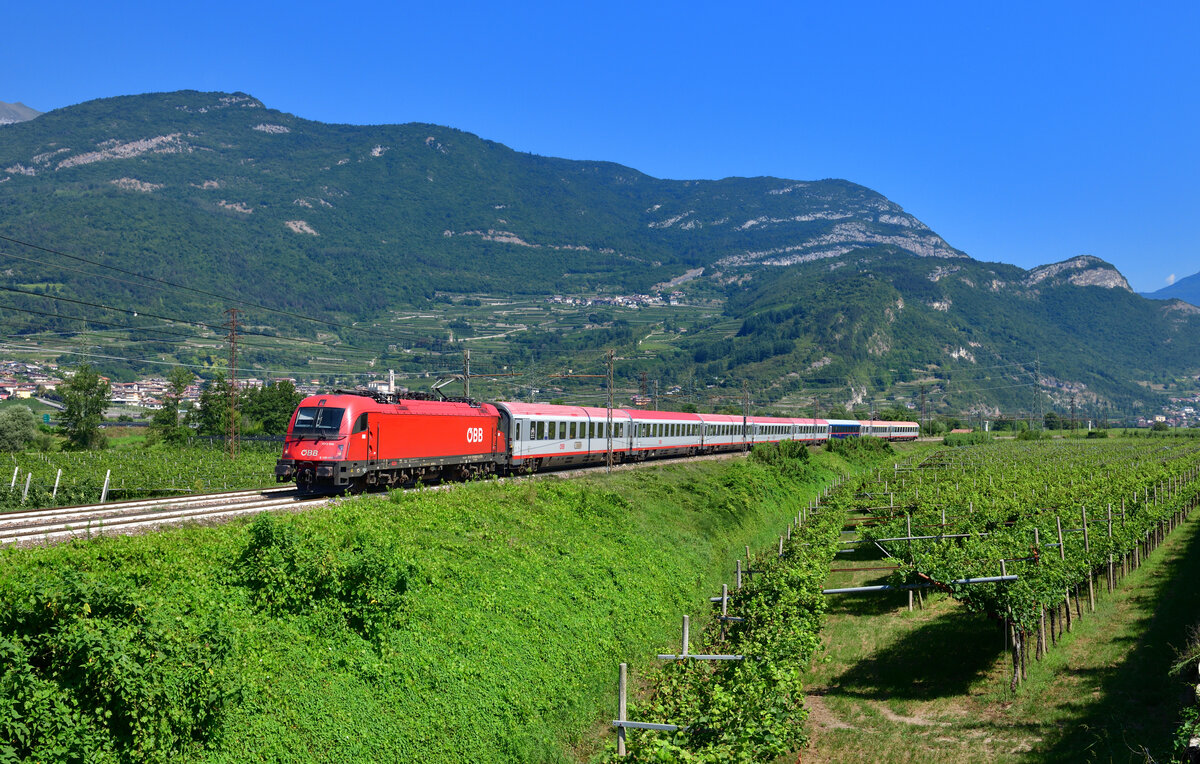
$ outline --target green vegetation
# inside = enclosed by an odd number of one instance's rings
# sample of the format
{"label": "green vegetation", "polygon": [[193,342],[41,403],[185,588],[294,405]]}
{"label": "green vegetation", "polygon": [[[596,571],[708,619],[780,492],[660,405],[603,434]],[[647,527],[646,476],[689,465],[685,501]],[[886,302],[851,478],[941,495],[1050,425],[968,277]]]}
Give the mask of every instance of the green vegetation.
{"label": "green vegetation", "polygon": [[[450,128],[428,125],[355,127],[311,122],[271,110],[244,94],[180,92],[91,101],[6,128],[0,159],[6,178],[2,235],[192,287],[192,292],[111,281],[52,255],[8,261],[0,314],[38,357],[56,357],[73,331],[87,348],[105,347],[103,364],[102,372],[121,381],[162,367],[149,361],[190,363],[206,379],[226,363],[224,294],[244,301],[239,359],[253,373],[352,383],[394,368],[425,388],[427,375],[458,369],[466,336],[483,371],[524,374],[524,379],[476,384],[497,399],[529,394],[530,387],[561,387],[568,400],[596,393],[595,383],[546,380],[569,366],[596,371],[609,348],[618,352],[617,377],[624,390],[635,389],[641,375],[684,391],[678,401],[710,409],[748,380],[755,404],[804,413],[860,401],[857,418],[882,409],[911,411],[925,390],[931,411],[1003,410],[1010,416],[1066,406],[1065,383],[1080,383],[1103,400],[1080,399],[1080,418],[1153,414],[1166,395],[1195,389],[1200,317],[1116,288],[1074,286],[1072,275],[1110,267],[1088,258],[1052,277],[960,256],[898,207],[871,190],[839,179],[798,183],[772,178],[733,178],[706,182],[660,180],[614,164],[562,160],[523,154]],[[683,293],[682,305],[573,304],[577,300],[647,293],[689,271],[696,276],[663,291]],[[160,139],[180,150],[102,159],[104,148]],[[788,266],[729,262],[773,251],[803,260]],[[324,325],[253,305],[334,322]],[[844,254],[802,262],[835,247]],[[894,245],[862,247],[878,236]],[[130,310],[116,316],[96,303]],[[1041,390],[1036,379],[1064,383]],[[300,220],[317,235],[294,231]]]}
{"label": "green vegetation", "polygon": [[[0,468],[8,482],[0,486],[0,510],[34,507],[66,506],[99,502],[106,473],[111,471],[108,500],[129,499],[232,489],[266,488],[274,485],[273,467],[280,453],[279,445],[242,443],[237,460],[232,460],[218,447],[200,445],[76,452],[27,452],[12,454],[0,460]],[[32,474],[28,497],[22,502],[26,476]],[[59,482],[57,492],[53,489],[57,478]]]}
{"label": "green vegetation", "polygon": [[[742,661],[676,660],[651,675],[653,690],[646,704],[635,704],[630,717],[642,721],[677,723],[684,729],[665,733],[638,732],[639,738],[623,760],[614,757],[610,749],[608,760],[721,762],[736,761],[772,761],[801,747],[807,738],[804,722],[807,713],[802,703],[804,666],[819,646],[826,602],[821,590],[840,542],[843,518],[840,512],[808,507],[796,512],[798,523],[788,538],[748,559],[749,581],[729,594],[728,608],[742,620],[726,623],[714,618],[701,634],[690,654],[741,655]],[[791,443],[756,446],[751,457],[798,478],[814,472],[806,449]],[[858,466],[876,464],[890,452],[868,448],[845,453]]]}
{"label": "green vegetation", "polygon": [[[801,478],[789,478],[759,460],[734,460],[626,471],[582,479],[465,484],[446,491],[415,491],[336,502],[323,510],[238,523],[0,553],[0,635],[7,647],[0,720],[5,729],[29,728],[4,744],[18,758],[52,758],[61,750],[79,750],[95,761],[180,757],[200,761],[287,760],[557,761],[596,750],[599,741],[583,731],[615,712],[614,678],[619,661],[643,667],[677,635],[679,613],[695,609],[719,584],[743,544],[764,548],[841,462],[822,454]],[[109,642],[89,641],[121,655],[153,655],[154,669],[125,674],[124,662],[88,674],[54,673],[32,657],[45,643],[23,626],[39,602],[52,600],[64,626],[48,634],[113,635]],[[125,686],[124,694],[94,694],[95,687]],[[20,689],[36,679],[39,695]]]}
{"label": "green vegetation", "polygon": [[38,433],[37,421],[29,407],[11,406],[0,410],[0,451],[21,451],[34,440]]}
{"label": "green vegetation", "polygon": [[1195,739],[1200,737],[1200,622],[1191,627],[1187,646],[1179,651],[1178,658],[1170,673],[1174,677],[1184,680],[1186,687],[1185,694],[1190,692],[1191,696],[1185,703],[1179,726],[1175,734],[1175,755],[1177,761],[1184,761],[1189,753],[1193,758],[1196,753]]}
{"label": "green vegetation", "polygon": [[967,433],[951,433],[946,435],[943,439],[943,445],[950,447],[956,447],[976,445],[992,442],[993,437],[990,433],[979,431]]}
{"label": "green vegetation", "polygon": [[62,386],[60,392],[65,408],[61,415],[62,431],[66,436],[69,447],[76,450],[104,448],[108,441],[100,429],[100,424],[111,397],[111,387],[85,362]]}
{"label": "green vegetation", "polygon": [[[975,612],[987,613],[1012,624],[1013,645],[1027,656],[1036,642],[1038,658],[1048,649],[1044,621],[1049,613],[1051,637],[1070,617],[1070,598],[1099,571],[1127,570],[1145,556],[1197,501],[1196,444],[1189,442],[1090,441],[1078,439],[1044,444],[1000,443],[950,451],[924,462],[918,470],[895,475],[889,483],[890,505],[871,510],[882,519],[862,533],[905,564],[893,577],[898,584],[933,580]],[[998,575],[1003,559],[1018,581],[986,584],[953,584],[957,580]],[[886,540],[908,536],[910,527],[938,528],[938,538],[914,542]],[[842,496],[841,504],[849,510],[870,500]],[[1021,677],[1019,662],[1014,659],[1014,687]],[[858,492],[869,498],[875,489],[862,488]]]}
{"label": "green vegetation", "polygon": [[[803,760],[972,763],[986,761],[1007,764],[1168,761],[1180,734],[1176,709],[1182,699],[1179,678],[1168,676],[1200,607],[1200,524],[1193,518],[1165,541],[1110,594],[1100,585],[1095,615],[1089,614],[1085,597],[1083,614],[1042,661],[1030,661],[1027,677],[1015,693],[1009,690],[1012,668],[999,623],[972,612],[947,595],[929,591],[909,613],[905,593],[841,595],[829,602],[823,649],[806,678],[813,741]],[[839,555],[840,567],[874,569],[835,574],[829,584],[837,587],[888,583],[877,549],[874,554]]]}

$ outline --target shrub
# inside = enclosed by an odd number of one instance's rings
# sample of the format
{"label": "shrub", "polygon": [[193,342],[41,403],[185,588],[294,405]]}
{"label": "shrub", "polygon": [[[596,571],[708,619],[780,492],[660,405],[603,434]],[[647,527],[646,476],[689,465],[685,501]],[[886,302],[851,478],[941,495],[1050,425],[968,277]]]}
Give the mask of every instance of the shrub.
{"label": "shrub", "polygon": [[249,527],[250,539],[235,564],[240,582],[250,589],[257,604],[272,615],[319,613],[332,615],[366,638],[374,639],[395,623],[416,568],[400,558],[394,549],[361,532],[350,539],[346,548],[338,549],[299,531],[294,524],[282,522],[270,514],[262,514]]}
{"label": "shrub", "polygon": [[1017,440],[1027,441],[1046,440],[1050,440],[1052,437],[1048,430],[1025,430],[1018,433]]}
{"label": "shrub", "polygon": [[16,406],[0,410],[0,451],[21,451],[38,435],[37,421],[31,410],[24,406]]}
{"label": "shrub", "polygon": [[750,454],[751,458],[778,469],[781,473],[790,478],[802,478],[809,474],[810,454],[808,448],[804,443],[797,441],[782,441],[777,443],[768,443],[756,444]]}
{"label": "shrub", "polygon": [[867,459],[881,455],[894,453],[894,449],[889,441],[880,438],[867,436],[836,439],[831,437],[827,442],[826,450],[831,453],[835,453],[851,461]]}
{"label": "shrub", "polygon": [[209,623],[191,632],[131,596],[126,584],[103,581],[69,570],[0,583],[0,760],[84,761],[114,755],[121,760],[166,761],[197,743],[211,741],[220,730],[226,702],[233,694],[216,671],[229,649],[229,639],[219,624]]}
{"label": "shrub", "polygon": [[967,433],[953,433],[946,435],[943,439],[943,445],[950,447],[958,447],[982,444],[992,442],[994,439],[991,433],[978,431]]}

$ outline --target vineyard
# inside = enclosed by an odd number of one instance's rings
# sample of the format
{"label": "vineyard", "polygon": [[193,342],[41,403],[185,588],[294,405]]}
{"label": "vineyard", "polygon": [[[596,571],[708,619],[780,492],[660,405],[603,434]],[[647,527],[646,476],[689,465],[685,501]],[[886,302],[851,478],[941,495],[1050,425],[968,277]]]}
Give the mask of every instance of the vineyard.
{"label": "vineyard", "polygon": [[99,502],[108,476],[107,501],[237,489],[268,487],[274,483],[273,467],[279,451],[274,443],[267,446],[243,447],[235,460],[217,448],[196,446],[165,450],[60,452],[21,452],[0,461],[0,471],[10,485],[0,485],[0,511],[34,507],[57,507]]}
{"label": "vineyard", "polygon": [[[1197,461],[1200,445],[1185,442],[1089,441],[999,442],[934,452],[926,458],[901,458],[873,448],[885,444],[866,441],[837,444],[849,461],[886,466],[856,470],[798,513],[776,545],[748,554],[726,596],[714,599],[712,616],[698,631],[697,656],[678,655],[644,680],[652,689],[628,711],[638,731],[629,752],[606,760],[771,761],[805,746],[811,732],[808,708],[797,703],[809,681],[807,668],[820,649],[830,598],[847,591],[909,592],[909,604],[931,592],[943,592],[1003,627],[1012,663],[1011,680],[1003,680],[1014,692],[1027,674],[1029,658],[1041,659],[1086,610],[1094,610],[1097,588],[1115,589],[1197,504]],[[838,555],[873,556],[885,558],[862,570],[893,570],[885,584],[854,589],[825,589],[831,573],[844,570]],[[756,448],[754,456],[788,472],[804,473],[804,459],[793,461],[772,449]]]}
{"label": "vineyard", "polygon": [[[1197,459],[1200,447],[1190,442],[1086,442],[1003,443],[941,451],[915,466],[879,473],[832,498],[860,533],[863,544],[873,544],[897,566],[889,584],[896,587],[928,587],[947,592],[970,609],[1003,621],[1010,641],[1014,688],[1024,679],[1030,654],[1039,659],[1085,608],[1094,609],[1096,587],[1105,586],[1109,591],[1184,519],[1197,500]],[[1012,579],[976,584],[967,580],[1001,577]]]}

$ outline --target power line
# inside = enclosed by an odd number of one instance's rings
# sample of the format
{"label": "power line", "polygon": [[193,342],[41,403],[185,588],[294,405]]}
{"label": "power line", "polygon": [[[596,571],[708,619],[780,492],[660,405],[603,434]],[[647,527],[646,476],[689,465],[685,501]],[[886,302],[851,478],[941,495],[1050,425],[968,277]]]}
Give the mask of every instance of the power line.
{"label": "power line", "polygon": [[[0,349],[22,352],[38,353],[43,352],[84,357],[164,366],[189,368],[223,372],[229,372],[230,368],[215,365],[193,364],[174,361],[164,361],[156,359],[138,358],[72,350],[64,348],[56,348],[33,346],[24,347],[8,343],[0,343]],[[308,369],[297,370],[275,368],[275,372],[301,376],[308,374],[321,374],[326,376],[375,377],[379,375],[378,371],[355,372],[349,371],[341,371],[333,372]]]}
{"label": "power line", "polygon": [[[76,299],[19,289],[12,287],[0,285],[0,290],[36,297],[128,314],[136,317],[143,316],[181,324],[204,328],[211,331],[224,330],[224,326],[210,324],[203,322],[164,316],[147,312],[121,308],[100,303],[94,303]],[[241,332],[250,335],[314,345],[330,348],[338,348],[357,349],[352,346],[346,345],[334,345],[316,340],[297,338],[261,332]],[[93,319],[83,319],[89,321]]]}
{"label": "power line", "polygon": [[135,272],[112,265],[95,261],[53,249],[44,247],[10,237],[0,235],[0,240],[27,247],[43,252],[56,255],[98,267],[105,268],[152,282],[232,303],[248,306],[265,311],[301,320],[324,324],[329,326],[376,335],[399,341],[401,337],[371,330],[270,307],[239,298],[208,291]]}
{"label": "power line", "polygon": [[[162,327],[140,327],[128,324],[121,324],[80,316],[72,316],[5,305],[0,304],[0,310],[7,310],[67,320],[72,320],[107,326],[112,330],[153,331],[171,336],[204,340],[218,339],[218,337],[203,337],[183,332],[171,332]],[[88,336],[89,330],[68,330],[64,332],[33,332],[25,334],[6,335],[12,337],[32,337],[50,334],[71,334],[77,336]],[[334,348],[341,352],[349,351],[366,354],[373,357],[379,357],[379,353],[346,345],[333,345],[323,344],[324,347]],[[278,351],[294,350],[274,345],[260,344],[243,341],[242,345]],[[287,341],[301,341],[286,336],[260,335]],[[167,339],[157,340],[143,338],[135,340],[130,337],[130,341],[140,342],[151,341],[172,341]],[[103,336],[92,331],[92,336]],[[134,314],[139,316],[150,314]]]}

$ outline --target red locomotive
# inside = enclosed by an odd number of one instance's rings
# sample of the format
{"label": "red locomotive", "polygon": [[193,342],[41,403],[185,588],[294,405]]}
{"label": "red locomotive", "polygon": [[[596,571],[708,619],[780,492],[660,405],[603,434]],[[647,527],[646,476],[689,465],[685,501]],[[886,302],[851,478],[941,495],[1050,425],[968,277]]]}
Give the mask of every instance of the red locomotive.
{"label": "red locomotive", "polygon": [[[544,468],[605,463],[610,450],[615,462],[739,450],[757,443],[791,440],[823,444],[831,435],[831,421],[819,419],[752,417],[518,403],[481,403],[466,399],[434,399],[411,393],[406,397],[363,391],[339,392],[305,398],[294,413],[276,473],[277,482],[295,481],[304,492],[360,491],[368,487],[405,485],[415,482],[533,472]],[[845,422],[844,435],[873,435],[893,440],[916,439],[919,427],[913,422]]]}

